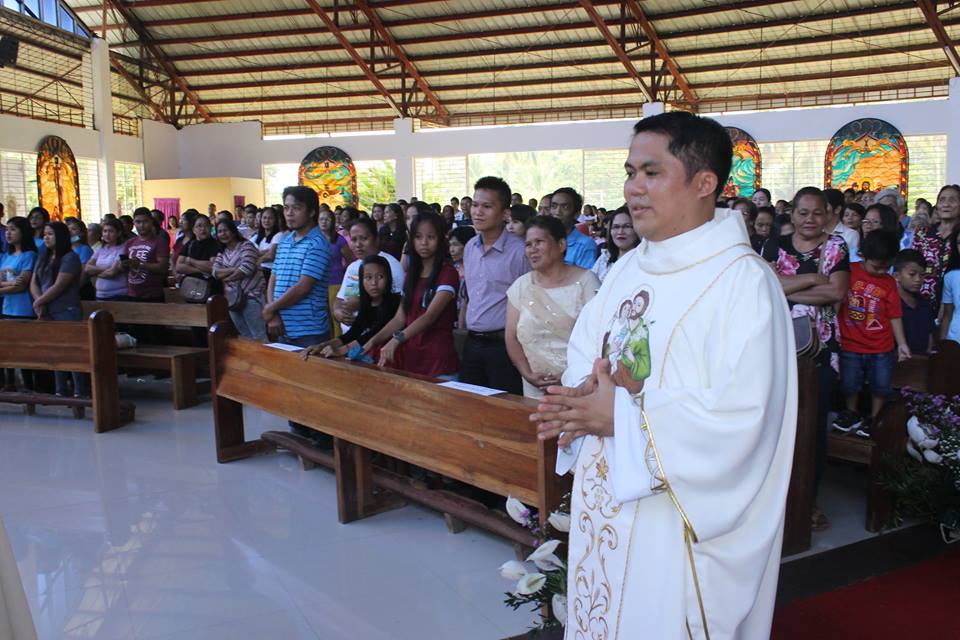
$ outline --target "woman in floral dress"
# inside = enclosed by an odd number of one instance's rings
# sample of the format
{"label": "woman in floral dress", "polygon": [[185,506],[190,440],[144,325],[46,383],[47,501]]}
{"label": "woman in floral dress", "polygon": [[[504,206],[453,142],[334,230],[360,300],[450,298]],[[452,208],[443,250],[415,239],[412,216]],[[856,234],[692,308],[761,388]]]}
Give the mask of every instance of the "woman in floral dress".
{"label": "woman in floral dress", "polygon": [[914,236],[913,248],[919,251],[926,260],[927,268],[920,292],[922,296],[930,301],[935,309],[939,306],[945,269],[950,253],[949,238],[960,226],[960,185],[946,185],[939,191],[936,208],[940,221],[932,227],[917,229]]}
{"label": "woman in floral dress", "polygon": [[[795,229],[793,234],[781,236],[776,244],[768,243],[764,249],[764,257],[773,267],[778,274],[794,318],[808,317],[814,326],[823,348],[815,358],[819,382],[815,479],[815,492],[825,467],[827,436],[827,418],[839,371],[840,333],[835,306],[845,297],[849,284],[849,258],[847,245],[840,236],[829,235],[824,226],[826,200],[822,191],[814,187],[805,187],[796,194],[791,221]],[[829,519],[815,506],[812,523],[814,531],[829,528]]]}

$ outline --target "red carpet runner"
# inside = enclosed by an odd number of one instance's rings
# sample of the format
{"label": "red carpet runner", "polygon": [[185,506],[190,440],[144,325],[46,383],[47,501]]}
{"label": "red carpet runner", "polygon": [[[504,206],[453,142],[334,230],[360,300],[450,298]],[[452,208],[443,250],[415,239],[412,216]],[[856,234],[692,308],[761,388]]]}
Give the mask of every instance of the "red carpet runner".
{"label": "red carpet runner", "polygon": [[960,548],[950,553],[914,566],[833,591],[794,602],[777,610],[774,621],[772,640],[877,640],[913,638],[960,639]]}

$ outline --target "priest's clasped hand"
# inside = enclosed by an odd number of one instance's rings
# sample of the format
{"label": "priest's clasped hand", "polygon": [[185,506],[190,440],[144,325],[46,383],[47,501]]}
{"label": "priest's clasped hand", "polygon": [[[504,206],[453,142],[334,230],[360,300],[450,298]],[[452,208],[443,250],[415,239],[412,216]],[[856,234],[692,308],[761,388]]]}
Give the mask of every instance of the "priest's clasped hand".
{"label": "priest's clasped hand", "polygon": [[592,375],[578,387],[549,386],[538,404],[537,411],[530,416],[530,421],[538,423],[538,436],[542,441],[559,436],[558,447],[565,448],[577,438],[584,435],[607,436],[614,436],[614,407],[616,386],[611,377],[609,360],[605,359],[595,359]]}

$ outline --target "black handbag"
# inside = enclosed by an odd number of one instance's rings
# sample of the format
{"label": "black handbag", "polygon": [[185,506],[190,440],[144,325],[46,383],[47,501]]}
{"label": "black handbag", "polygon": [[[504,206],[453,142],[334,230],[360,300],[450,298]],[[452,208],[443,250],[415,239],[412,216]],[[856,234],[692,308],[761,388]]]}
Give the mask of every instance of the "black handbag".
{"label": "black handbag", "polygon": [[205,303],[208,298],[213,294],[213,283],[209,280],[198,276],[188,275],[181,280],[180,289],[181,295],[186,302],[197,303]]}

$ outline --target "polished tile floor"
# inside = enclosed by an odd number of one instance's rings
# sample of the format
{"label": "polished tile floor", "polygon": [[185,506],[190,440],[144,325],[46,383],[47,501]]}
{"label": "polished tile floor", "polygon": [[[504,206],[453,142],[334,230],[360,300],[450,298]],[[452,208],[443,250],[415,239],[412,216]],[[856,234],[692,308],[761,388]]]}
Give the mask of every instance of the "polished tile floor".
{"label": "polished tile floor", "polygon": [[[520,633],[529,627],[534,614],[507,610],[501,602],[510,585],[499,576],[498,566],[514,556],[510,543],[472,528],[458,535],[449,534],[440,515],[413,505],[345,526],[337,522],[333,475],[324,470],[302,471],[294,457],[280,453],[219,466],[215,461],[210,402],[178,413],[171,409],[167,384],[125,382],[121,394],[137,399],[137,422],[120,430],[96,436],[89,420],[75,421],[61,408],[38,408],[38,416],[25,417],[17,406],[0,405],[0,512],[11,541],[40,639],[345,639],[372,640],[497,639]],[[248,434],[285,425],[281,419],[256,412],[247,412]]]}
{"label": "polished tile floor", "polygon": [[[514,556],[511,544],[473,528],[452,536],[437,513],[413,505],[345,526],[337,523],[334,478],[327,470],[302,471],[294,457],[278,453],[219,466],[215,461],[210,402],[178,413],[171,409],[168,383],[126,381],[121,393],[137,402],[137,422],[120,430],[96,436],[89,420],[75,421],[64,408],[40,408],[36,416],[26,418],[18,407],[0,404],[0,513],[9,534],[40,639],[216,639],[491,640],[521,633],[531,625],[534,613],[509,611],[502,603],[504,591],[512,586],[499,576],[498,566]],[[863,539],[864,475],[847,467],[831,466],[825,477],[820,504],[834,522],[831,530],[814,536],[813,554]],[[247,437],[269,428],[285,428],[285,421],[256,411],[246,412]]]}

